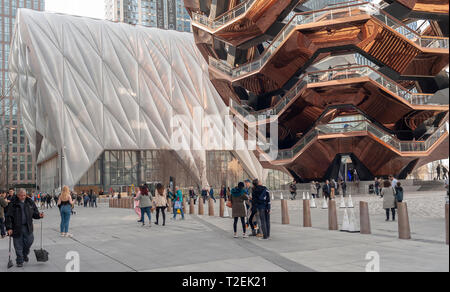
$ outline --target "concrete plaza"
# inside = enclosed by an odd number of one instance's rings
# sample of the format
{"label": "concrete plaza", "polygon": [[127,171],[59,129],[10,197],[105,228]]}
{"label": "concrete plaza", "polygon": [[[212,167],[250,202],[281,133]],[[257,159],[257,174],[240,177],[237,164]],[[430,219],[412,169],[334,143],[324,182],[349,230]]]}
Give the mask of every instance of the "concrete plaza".
{"label": "concrete plaza", "polygon": [[[325,271],[336,272],[347,271],[364,272],[369,262],[365,256],[370,252],[377,252],[380,258],[380,268],[381,272],[420,271],[449,271],[449,247],[445,243],[444,192],[416,192],[406,194],[413,240],[398,240],[397,222],[385,222],[381,199],[371,196],[354,196],[355,213],[359,218],[358,201],[369,201],[373,235],[353,234],[327,230],[328,212],[321,209],[321,201],[317,201],[319,209],[312,209],[313,228],[302,228],[302,200],[289,201],[290,225],[281,225],[281,205],[278,199],[273,202],[272,227],[272,240],[260,241],[255,238],[234,239],[232,235],[232,219],[188,214],[185,221],[167,220],[167,226],[142,227],[137,221],[137,217],[133,210],[108,208],[107,204],[100,204],[98,209],[76,207],[77,215],[72,217],[70,232],[74,234],[74,238],[60,238],[59,233],[59,214],[57,208],[45,210],[44,231],[44,248],[51,253],[48,263],[37,263],[32,253],[29,262],[22,268],[12,267],[9,272],[26,271],[36,272],[51,271],[65,271],[68,261],[65,256],[72,250],[80,255],[80,270],[84,272],[120,271],[242,272]],[[0,271],[5,272],[8,255],[8,240],[3,238],[0,242]],[[35,243],[32,249],[40,247],[39,222],[35,222]],[[342,210],[338,209],[339,224],[342,223]],[[219,210],[216,204],[216,217]]]}

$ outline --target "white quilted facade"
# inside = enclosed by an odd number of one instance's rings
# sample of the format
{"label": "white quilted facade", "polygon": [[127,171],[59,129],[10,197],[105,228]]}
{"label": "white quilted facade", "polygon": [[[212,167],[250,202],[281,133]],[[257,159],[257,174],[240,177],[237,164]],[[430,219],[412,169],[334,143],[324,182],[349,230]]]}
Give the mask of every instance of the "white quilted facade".
{"label": "white quilted facade", "polygon": [[[38,152],[37,162],[41,163],[62,152],[62,176],[64,185],[74,186],[105,150],[147,150],[152,149],[173,150],[171,116],[184,115],[195,121],[198,116],[194,109],[200,107],[203,114],[217,116],[222,122],[229,111],[209,80],[208,67],[195,45],[192,34],[155,29],[81,17],[19,9],[11,48],[10,63],[10,79],[14,85],[13,94],[21,112],[23,125],[33,153]],[[196,177],[207,177],[200,174],[201,164],[205,163],[205,150],[200,123],[194,123],[192,127],[183,133],[184,138],[203,146],[195,150],[188,149],[176,151],[180,158],[193,166],[192,171]],[[263,178],[265,172],[251,150],[235,151],[248,172],[255,177]],[[218,146],[209,146],[209,150],[223,150]]]}

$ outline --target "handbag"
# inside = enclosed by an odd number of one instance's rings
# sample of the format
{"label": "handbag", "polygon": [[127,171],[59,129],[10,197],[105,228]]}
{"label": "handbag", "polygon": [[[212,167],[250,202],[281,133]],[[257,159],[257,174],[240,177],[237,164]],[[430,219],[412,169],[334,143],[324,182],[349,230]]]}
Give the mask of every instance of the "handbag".
{"label": "handbag", "polygon": [[227,201],[226,205],[228,208],[232,208],[232,203],[230,199],[229,201]]}
{"label": "handbag", "polygon": [[174,205],[174,208],[177,209],[181,209],[182,208],[182,204],[181,201],[176,201]]}

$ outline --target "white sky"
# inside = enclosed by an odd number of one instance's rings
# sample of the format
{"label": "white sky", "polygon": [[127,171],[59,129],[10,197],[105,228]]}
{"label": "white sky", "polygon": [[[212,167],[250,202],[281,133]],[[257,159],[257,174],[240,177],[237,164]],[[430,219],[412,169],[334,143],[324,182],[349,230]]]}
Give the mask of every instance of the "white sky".
{"label": "white sky", "polygon": [[75,15],[84,16],[103,19],[104,17],[104,0],[46,0],[45,3],[46,11],[58,12]]}

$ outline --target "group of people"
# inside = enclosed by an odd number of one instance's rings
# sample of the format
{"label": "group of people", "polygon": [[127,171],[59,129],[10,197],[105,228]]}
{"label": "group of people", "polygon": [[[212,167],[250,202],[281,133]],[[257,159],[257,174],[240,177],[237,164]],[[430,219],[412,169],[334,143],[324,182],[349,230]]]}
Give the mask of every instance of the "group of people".
{"label": "group of people", "polygon": [[[436,168],[436,175],[437,173],[436,179],[439,180],[443,179],[444,180],[448,179],[448,170],[444,165],[440,164],[438,164],[438,166]],[[441,175],[442,173],[442,177]]]}
{"label": "group of people", "polygon": [[403,188],[398,180],[391,174],[388,179],[384,180],[381,178],[375,178],[374,185],[375,190],[375,194],[383,199],[383,207],[386,212],[386,221],[390,221],[390,214],[392,214],[392,221],[395,221],[396,214],[397,204],[398,203],[403,201],[404,193]]}
{"label": "group of people", "polygon": [[86,209],[88,207],[95,208],[93,207],[97,208],[98,207],[97,204],[98,197],[99,195],[92,191],[88,192],[90,193],[83,192],[80,194],[76,194],[75,197],[78,207],[83,205]]}

